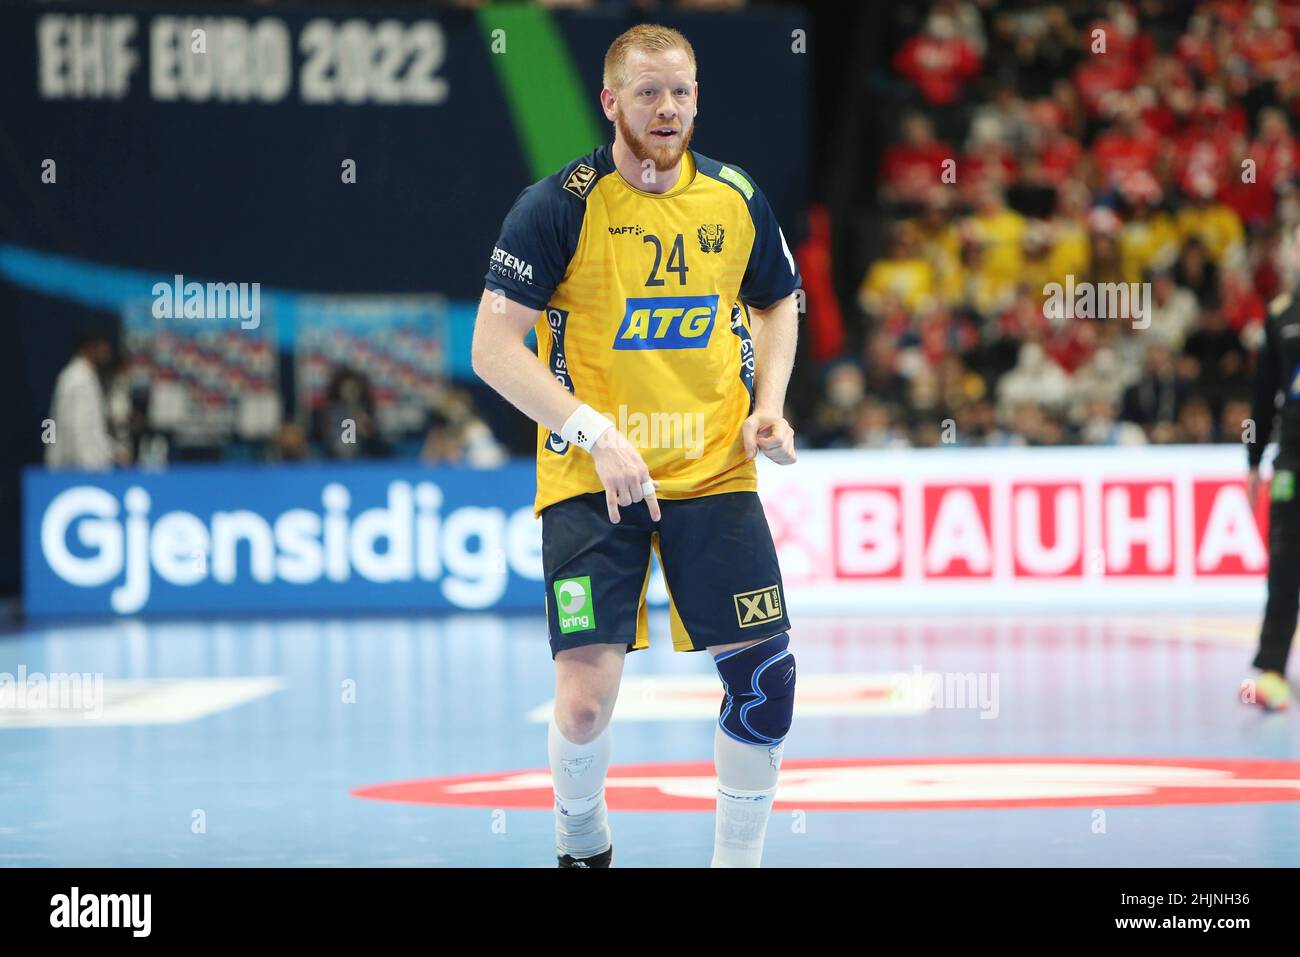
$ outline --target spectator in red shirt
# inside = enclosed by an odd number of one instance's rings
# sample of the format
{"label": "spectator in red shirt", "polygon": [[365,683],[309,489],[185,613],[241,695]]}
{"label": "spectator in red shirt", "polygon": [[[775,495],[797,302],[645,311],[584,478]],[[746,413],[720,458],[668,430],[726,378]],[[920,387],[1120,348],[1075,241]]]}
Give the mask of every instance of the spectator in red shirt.
{"label": "spectator in red shirt", "polygon": [[1251,264],[1251,282],[1263,301],[1268,304],[1289,282],[1284,270],[1285,263],[1282,257],[1289,245],[1284,241],[1283,232],[1274,222],[1267,226],[1260,237],[1252,242],[1249,258]]}
{"label": "spectator in red shirt", "polygon": [[1129,174],[1153,169],[1156,165],[1161,146],[1160,140],[1139,120],[1135,107],[1130,107],[1121,113],[1116,126],[1098,136],[1092,151],[1103,186],[1110,186]]}
{"label": "spectator in red shirt", "polygon": [[[1105,118],[1114,114],[1122,94],[1134,88],[1145,66],[1155,52],[1154,42],[1150,36],[1139,32],[1137,22],[1131,11],[1118,4],[1110,20],[1097,20],[1089,25],[1082,38],[1085,57],[1073,76],[1089,115],[1096,118]],[[1104,49],[1097,49],[1100,41],[1104,41]]]}
{"label": "spectator in red shirt", "polygon": [[1058,186],[1073,174],[1084,153],[1077,140],[1058,127],[1050,126],[1036,126],[1032,131],[1029,140],[1030,161],[1026,167],[1024,179],[1031,184]]}
{"label": "spectator in red shirt", "polygon": [[1053,334],[1046,346],[1047,354],[1066,372],[1072,374],[1086,363],[1092,357],[1096,342],[1096,319],[1076,319],[1066,320],[1060,329]]}
{"label": "spectator in red shirt", "polygon": [[831,222],[828,210],[821,204],[810,206],[808,215],[809,235],[796,250],[796,257],[803,280],[806,297],[806,323],[810,332],[810,353],[813,360],[819,363],[837,357],[843,352],[845,344],[843,322],[832,279],[831,246]]}
{"label": "spectator in red shirt", "polygon": [[1138,70],[1142,70],[1156,51],[1154,40],[1150,35],[1141,32],[1139,23],[1131,4],[1115,3],[1110,6],[1110,19],[1100,19],[1091,24],[1086,31],[1085,41],[1091,51],[1093,31],[1099,29],[1104,30],[1107,42],[1106,55],[1131,62]]}
{"label": "spectator in red shirt", "polygon": [[945,14],[935,13],[928,18],[924,32],[905,41],[893,59],[894,69],[920,91],[927,102],[935,106],[951,106],[962,98],[963,87],[982,71],[982,62],[972,45],[957,35],[954,20]]}
{"label": "spectator in red shirt", "polygon": [[1199,98],[1193,74],[1182,60],[1168,54],[1160,54],[1151,60],[1136,92],[1143,122],[1163,137],[1173,137],[1194,112]]}
{"label": "spectator in red shirt", "polygon": [[1255,159],[1244,142],[1239,140],[1233,152],[1226,162],[1222,175],[1216,178],[1220,184],[1217,193],[1217,199],[1234,210],[1248,229],[1260,229],[1273,218],[1276,205],[1276,195],[1272,184],[1267,181],[1257,164],[1253,181],[1243,182],[1243,163],[1248,159]]}
{"label": "spectator in red shirt", "polygon": [[1297,72],[1297,55],[1292,37],[1279,25],[1276,13],[1271,7],[1261,4],[1252,9],[1249,17],[1242,25],[1236,36],[1234,46],[1237,53],[1249,63],[1255,77],[1271,80]]}
{"label": "spectator in red shirt", "polygon": [[1233,151],[1236,138],[1245,132],[1246,118],[1241,106],[1234,104],[1230,109],[1226,106],[1223,91],[1215,86],[1205,91],[1187,129],[1176,137],[1173,145],[1175,182],[1186,193],[1194,193],[1194,181],[1206,175],[1216,179],[1220,176]]}
{"label": "spectator in red shirt", "polygon": [[1132,90],[1139,80],[1138,67],[1130,60],[1111,53],[1108,47],[1108,53],[1089,54],[1074,73],[1074,81],[1088,115],[1095,118],[1104,118],[1113,115],[1119,95]]}
{"label": "spectator in red shirt", "polygon": [[1222,302],[1221,311],[1230,329],[1239,334],[1252,325],[1263,323],[1266,315],[1265,302],[1254,288],[1249,271],[1242,269],[1226,269],[1221,273],[1220,282]]}
{"label": "spectator in red shirt", "polygon": [[1248,147],[1246,155],[1255,161],[1257,181],[1276,189],[1289,182],[1296,173],[1298,157],[1296,143],[1291,133],[1285,113],[1276,107],[1268,107],[1260,110],[1258,134]]}
{"label": "spectator in red shirt", "polygon": [[1213,35],[1213,22],[1208,13],[1198,11],[1189,18],[1187,31],[1176,41],[1175,51],[1178,58],[1189,70],[1203,78],[1212,76],[1217,72],[1218,64]]}
{"label": "spectator in red shirt", "polygon": [[1026,116],[1029,123],[1029,134],[1032,135],[1034,129],[1071,129],[1075,126],[1071,111],[1064,103],[1060,102],[1054,97],[1045,97],[1028,103],[1026,111]]}
{"label": "spectator in red shirt", "polygon": [[918,201],[931,187],[940,182],[943,161],[957,158],[953,149],[936,138],[930,120],[919,114],[910,114],[903,120],[901,141],[890,146],[883,155],[881,169],[882,184],[881,199],[890,202],[903,202]]}

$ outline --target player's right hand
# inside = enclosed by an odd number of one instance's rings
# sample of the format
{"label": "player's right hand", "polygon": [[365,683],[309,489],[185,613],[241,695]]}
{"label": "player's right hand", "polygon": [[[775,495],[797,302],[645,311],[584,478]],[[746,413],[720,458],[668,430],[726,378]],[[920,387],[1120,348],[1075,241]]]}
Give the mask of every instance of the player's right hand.
{"label": "player's right hand", "polygon": [[652,493],[645,496],[642,487],[644,483],[652,481],[647,467],[638,449],[625,438],[617,428],[611,427],[603,433],[591,452],[597,472],[604,486],[610,521],[615,524],[620,523],[619,507],[646,500],[651,519],[660,522],[661,515],[656,496]]}

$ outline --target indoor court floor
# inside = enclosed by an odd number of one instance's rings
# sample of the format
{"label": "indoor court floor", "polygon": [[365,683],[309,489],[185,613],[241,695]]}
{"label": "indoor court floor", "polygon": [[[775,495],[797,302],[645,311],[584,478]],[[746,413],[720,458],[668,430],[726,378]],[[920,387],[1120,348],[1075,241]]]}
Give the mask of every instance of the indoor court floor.
{"label": "indoor court floor", "polygon": [[[542,616],[458,615],[422,618],[388,616],[27,624],[0,635],[0,686],[9,675],[9,698],[0,695],[0,866],[555,866],[545,728],[554,682]],[[764,866],[1251,866],[1300,864],[1300,711],[1268,715],[1240,700],[1254,646],[1256,617],[1241,614],[1064,614],[796,617],[791,643],[799,665],[796,711],[766,845]],[[713,732],[722,690],[706,654],[672,654],[665,612],[652,613],[652,648],[629,656],[613,727],[614,757],[608,784],[617,866],[708,866],[713,840]],[[39,696],[17,701],[17,683],[86,674],[71,707],[43,707]]]}

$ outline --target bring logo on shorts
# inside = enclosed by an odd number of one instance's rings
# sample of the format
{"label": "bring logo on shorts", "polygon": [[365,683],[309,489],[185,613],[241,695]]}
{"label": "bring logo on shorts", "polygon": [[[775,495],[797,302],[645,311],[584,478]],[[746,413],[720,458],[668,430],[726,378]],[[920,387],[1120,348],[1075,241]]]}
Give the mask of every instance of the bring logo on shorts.
{"label": "bring logo on shorts", "polygon": [[745,628],[780,620],[782,616],[782,605],[779,585],[773,585],[747,592],[733,595],[739,627]]}
{"label": "bring logo on shorts", "polygon": [[576,632],[595,630],[596,624],[589,576],[577,577],[557,580],[553,585],[557,606],[557,617],[561,634],[568,634]]}

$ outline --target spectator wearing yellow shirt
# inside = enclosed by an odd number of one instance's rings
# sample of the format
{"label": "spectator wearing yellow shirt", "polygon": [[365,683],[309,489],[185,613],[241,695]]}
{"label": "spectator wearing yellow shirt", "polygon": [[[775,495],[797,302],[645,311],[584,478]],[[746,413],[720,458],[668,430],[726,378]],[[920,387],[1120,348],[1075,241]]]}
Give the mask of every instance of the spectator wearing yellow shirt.
{"label": "spectator wearing yellow shirt", "polygon": [[1057,191],[1056,211],[1050,221],[1052,246],[1048,256],[1048,270],[1052,281],[1065,284],[1067,275],[1078,277],[1086,274],[1090,268],[1091,256],[1091,242],[1086,224],[1090,201],[1090,195],[1086,186],[1078,180],[1067,180],[1061,184]]}
{"label": "spectator wearing yellow shirt", "polygon": [[962,294],[961,234],[951,215],[953,203],[950,189],[937,185],[927,194],[922,214],[910,221],[915,228],[921,254],[930,262],[934,272],[938,295],[945,304],[952,305],[959,303]]}
{"label": "spectator wearing yellow shirt", "polygon": [[1113,210],[1103,206],[1096,206],[1089,212],[1087,221],[1091,246],[1087,279],[1095,283],[1117,283],[1125,281],[1119,246],[1119,239],[1123,224],[1121,219]]}
{"label": "spectator wearing yellow shirt", "polygon": [[961,284],[962,282],[961,305],[986,318],[991,318],[1007,308],[1015,300],[1017,285],[994,275],[984,267],[986,253],[983,244],[963,232]]}
{"label": "spectator wearing yellow shirt", "polygon": [[1023,264],[1022,244],[1028,227],[1026,218],[1006,206],[1003,191],[995,186],[986,186],[977,191],[976,212],[965,221],[970,235],[981,245],[983,252],[981,268],[986,278],[997,285],[1003,284],[1013,287],[1018,282]]}
{"label": "spectator wearing yellow shirt", "polygon": [[1026,231],[1023,246],[1024,261],[1020,276],[1020,282],[1037,296],[1041,296],[1048,283],[1065,281],[1055,276],[1051,256],[1052,250],[1051,227],[1047,222],[1040,220],[1033,220]]}
{"label": "spectator wearing yellow shirt", "polygon": [[934,268],[921,252],[916,227],[907,221],[895,224],[891,238],[889,256],[874,262],[868,270],[859,288],[859,303],[868,314],[879,315],[885,310],[890,300],[896,299],[908,312],[916,312],[935,297],[937,286]]}
{"label": "spectator wearing yellow shirt", "polygon": [[1191,184],[1192,202],[1177,213],[1176,224],[1182,241],[1195,237],[1201,241],[1210,260],[1217,265],[1236,262],[1244,253],[1244,229],[1241,219],[1231,207],[1216,200],[1216,185],[1210,173],[1201,173],[1193,176]]}
{"label": "spectator wearing yellow shirt", "polygon": [[1132,209],[1120,230],[1118,241],[1123,275],[1127,283],[1140,283],[1147,272],[1161,270],[1171,266],[1177,255],[1181,244],[1178,230],[1171,216],[1158,208],[1162,195],[1155,178],[1145,171],[1140,171],[1126,178],[1121,190]]}

